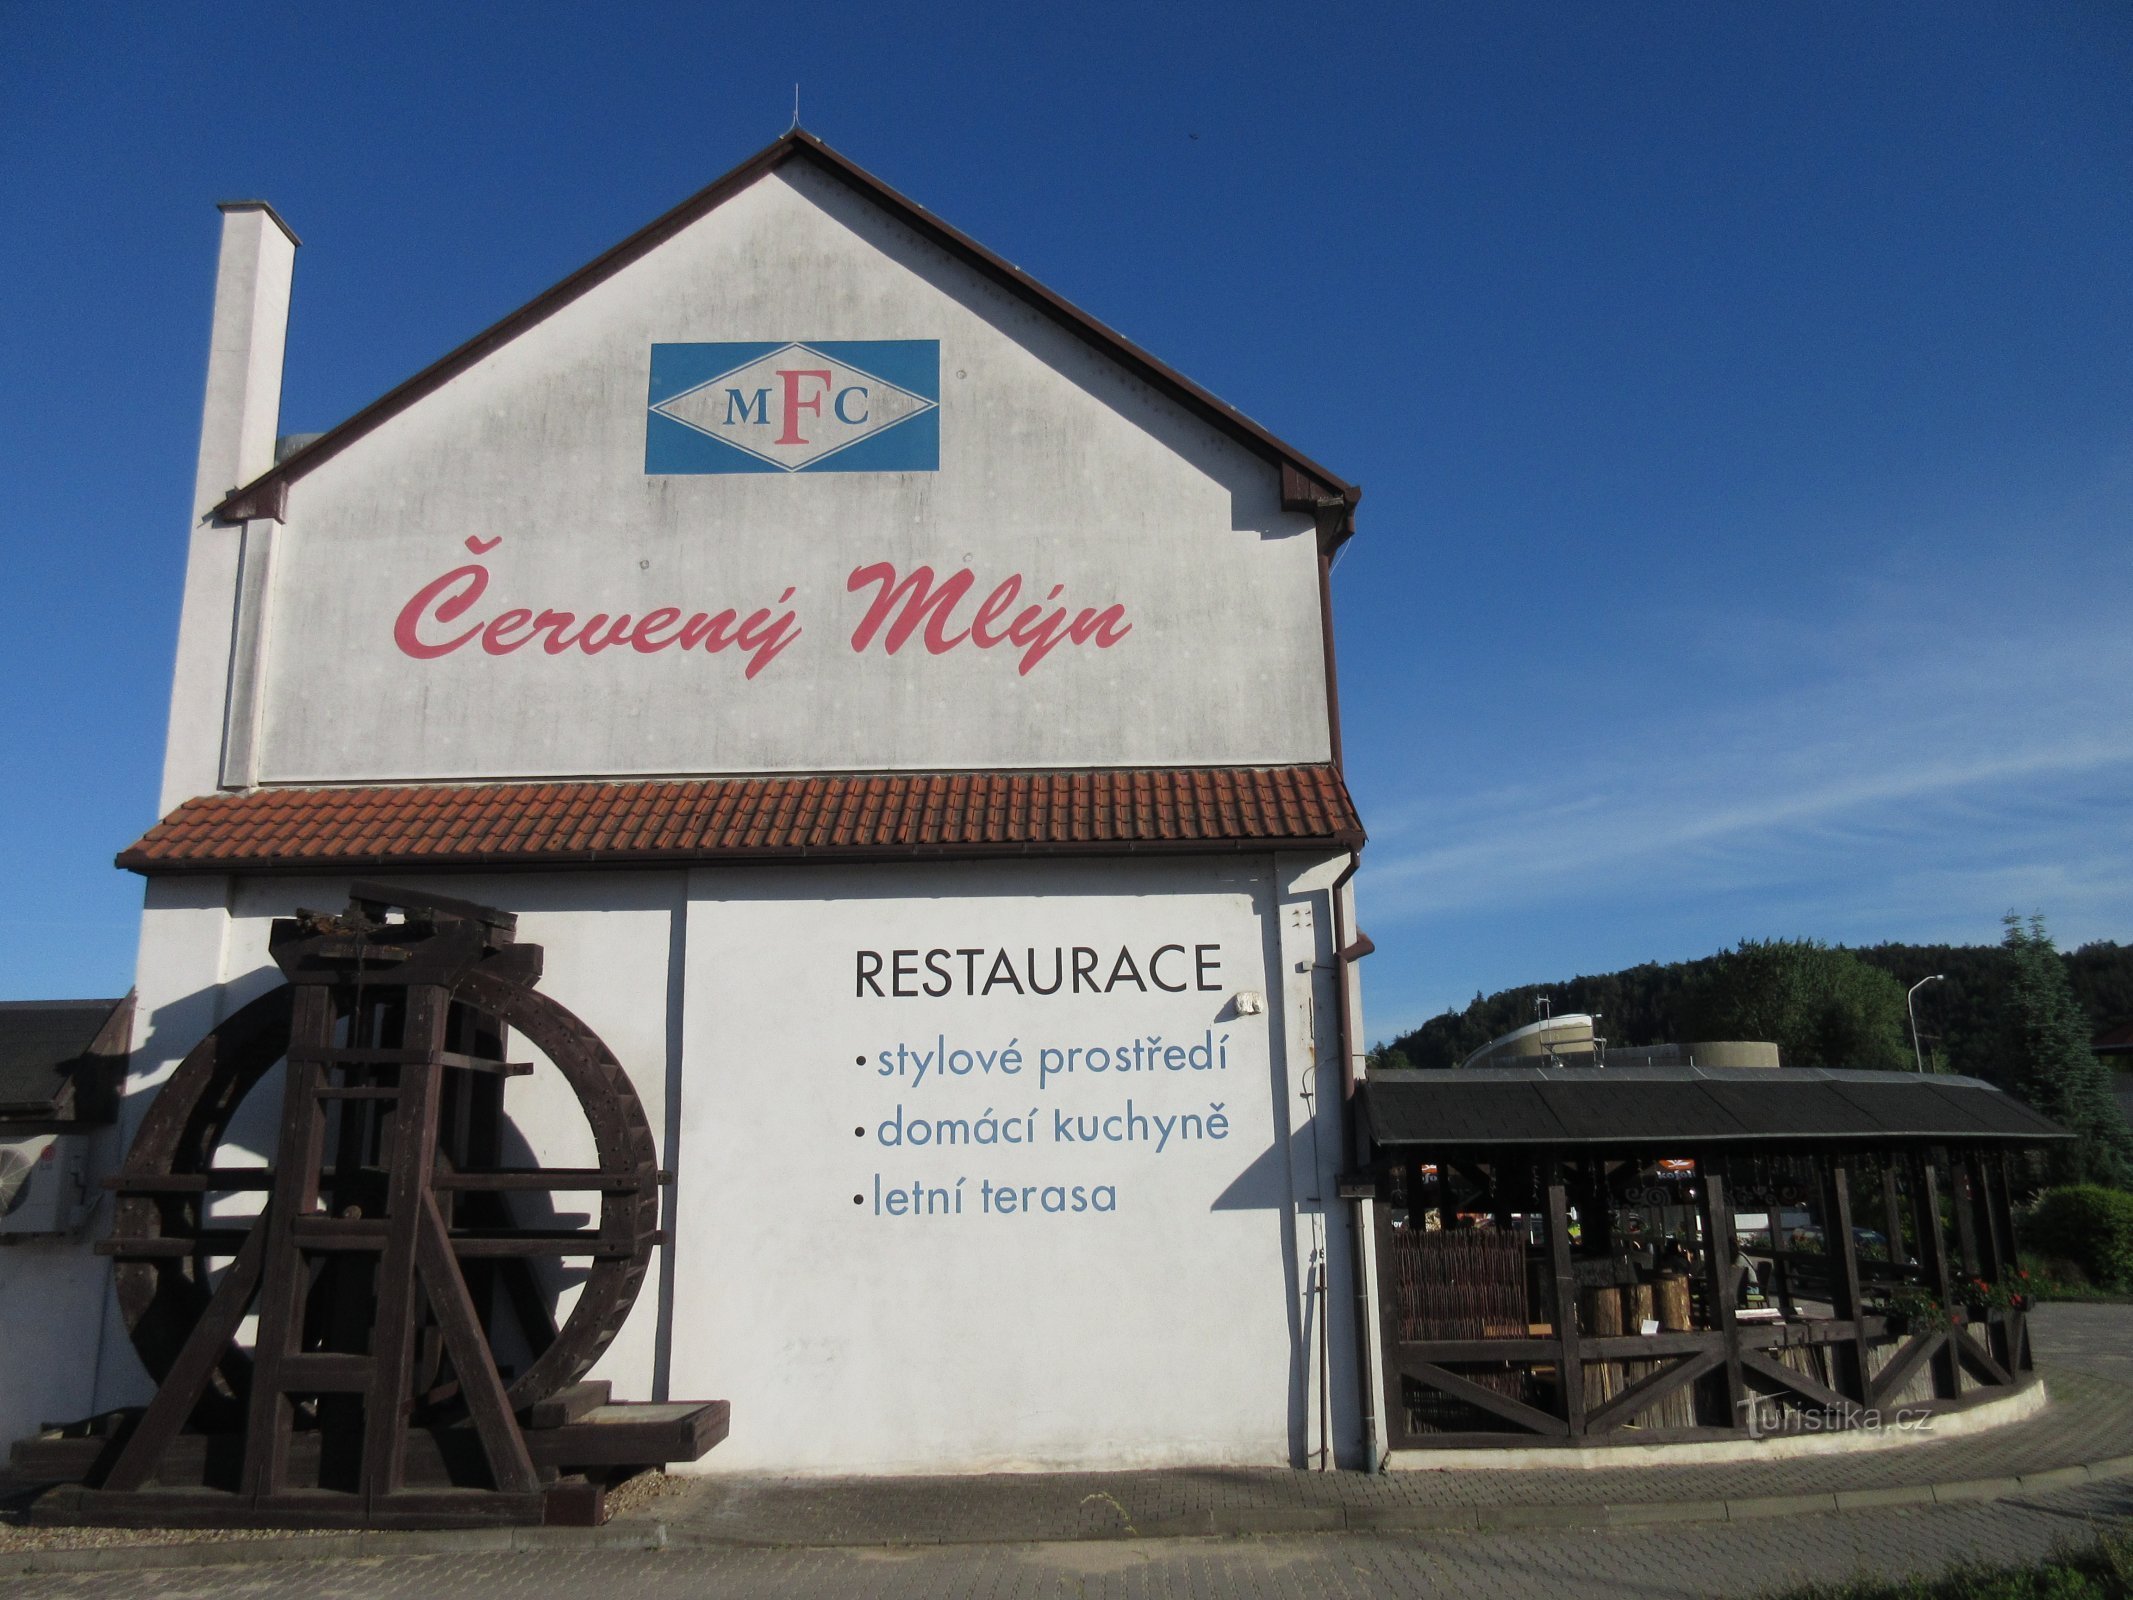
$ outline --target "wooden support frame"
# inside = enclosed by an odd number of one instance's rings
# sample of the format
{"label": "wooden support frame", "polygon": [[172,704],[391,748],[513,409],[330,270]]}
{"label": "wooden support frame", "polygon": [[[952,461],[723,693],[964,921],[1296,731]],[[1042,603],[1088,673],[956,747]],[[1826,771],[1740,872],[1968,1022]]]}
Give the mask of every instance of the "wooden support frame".
{"label": "wooden support frame", "polygon": [[[542,1403],[574,1388],[621,1325],[658,1239],[659,1173],[649,1124],[620,1064],[578,1019],[535,990],[542,952],[514,943],[509,915],[357,885],[348,912],[277,921],[269,948],[289,982],[234,1013],[190,1053],[148,1108],[119,1177],[116,1227],[99,1249],[116,1257],[119,1306],[159,1389],[133,1426],[87,1452],[31,1441],[27,1460],[62,1462],[83,1487],[54,1502],[56,1519],[201,1525],[417,1527],[599,1518],[607,1473],[700,1454],[725,1435],[724,1403],[657,1407],[642,1423],[600,1397],[558,1417]],[[554,1170],[498,1167],[502,1084],[526,1069],[503,1058],[509,1028],[518,1028],[561,1073],[590,1122],[598,1167]],[[246,1095],[279,1064],[283,1096],[272,1169],[225,1172],[215,1154]],[[509,1194],[574,1189],[599,1196],[600,1224],[590,1231],[517,1227]],[[582,1256],[591,1262],[570,1316],[559,1328],[526,1267],[534,1256]],[[514,1310],[532,1359],[507,1381],[490,1340],[498,1307]],[[245,1227],[210,1222],[212,1196],[265,1189],[262,1208]],[[237,1343],[239,1325],[256,1312],[258,1330],[248,1350]],[[528,1430],[537,1414],[549,1421],[538,1447]]]}
{"label": "wooden support frame", "polygon": [[1566,1189],[1558,1174],[1551,1174],[1546,1191],[1546,1231],[1553,1285],[1554,1323],[1562,1419],[1567,1433],[1582,1435],[1586,1431],[1584,1402],[1583,1363],[1578,1322],[1577,1283],[1571,1262]]}
{"label": "wooden support frame", "polygon": [[1399,1365],[1402,1376],[1517,1426],[1532,1434],[1547,1436],[1565,1436],[1571,1431],[1559,1417],[1493,1391],[1430,1361],[1406,1356]]}
{"label": "wooden support frame", "polygon": [[1957,1153],[1949,1164],[1950,1202],[1957,1233],[1961,1271],[1966,1281],[1980,1278],[1984,1273],[1976,1226],[1976,1208],[1979,1200],[1978,1187],[1973,1178],[1972,1164],[1963,1156]]}
{"label": "wooden support frame", "polygon": [[[1928,1287],[1946,1316],[1955,1316],[1956,1297],[1941,1214],[1940,1169],[1931,1151],[1917,1160],[1913,1215],[1920,1249],[1920,1264]],[[1960,1370],[1955,1354],[1943,1338],[1933,1354],[1934,1390],[1937,1399],[1955,1399],[1961,1394]]]}
{"label": "wooden support frame", "polygon": [[[1609,1282],[1599,1243],[1609,1232],[1585,1213],[1616,1202],[1596,1178],[1580,1187],[1542,1152],[1496,1163],[1455,1149],[1436,1153],[1440,1170],[1489,1184],[1497,1223],[1520,1213],[1518,1171],[1536,1192],[1546,1237],[1539,1242],[1539,1283],[1553,1302],[1549,1329],[1520,1337],[1404,1338],[1388,1294],[1381,1296],[1387,1375],[1387,1443],[1397,1449],[1638,1444],[1755,1436],[1759,1414],[1771,1404],[1817,1413],[1816,1428],[1867,1426],[1927,1368],[1933,1372],[1932,1398],[1917,1404],[1934,1412],[1957,1410],[2027,1382],[2020,1312],[1966,1320],[1953,1256],[1961,1248],[1957,1216],[1941,1216],[1941,1187],[1964,1164],[1973,1175],[1973,1242],[1981,1266],[1998,1267],[2011,1245],[1998,1164],[1973,1152],[1916,1148],[1873,1151],[1864,1160],[1891,1243],[1889,1262],[1861,1262],[1855,1227],[1859,1156],[1829,1154],[1811,1160],[1806,1192],[1816,1197],[1825,1249],[1819,1254],[1781,1246],[1771,1251],[1781,1265],[1797,1262],[1802,1292],[1826,1285],[1829,1314],[1794,1312],[1786,1321],[1740,1321],[1735,1313],[1735,1222],[1727,1162],[1696,1151],[1700,1237],[1697,1326],[1679,1332],[1595,1334],[1580,1322],[1580,1285]],[[1906,1330],[1870,1299],[1908,1282],[1923,1286],[1951,1315]],[[1447,1419],[1445,1431],[1418,1430],[1401,1397],[1417,1390],[1436,1394],[1500,1425],[1491,1431]],[[1594,1362],[1634,1364],[1620,1392],[1589,1393],[1580,1375]],[[1685,1391],[1703,1395],[1702,1416],[1692,1425],[1664,1421],[1653,1408]],[[1553,1402],[1508,1392],[1487,1374],[1525,1371],[1530,1390],[1552,1389]],[[1407,1170],[1415,1226],[1422,1226],[1419,1155]],[[1828,1371],[1794,1353],[1803,1348],[1828,1351]],[[1584,1226],[1580,1242],[1570,1238],[1573,1204]],[[1782,1206],[1773,1187],[1767,1204],[1775,1219]],[[1578,1168],[1604,1175],[1607,1160]],[[1390,1238],[1388,1207],[1377,1222]]]}
{"label": "wooden support frame", "polygon": [[1705,1348],[1660,1364],[1656,1370],[1632,1383],[1586,1418],[1587,1435],[1599,1435],[1615,1431],[1677,1390],[1692,1385],[1721,1368],[1727,1360],[1724,1348]]}
{"label": "wooden support frame", "polygon": [[1762,1350],[1749,1348],[1738,1351],[1744,1375],[1751,1375],[1766,1392],[1789,1394],[1829,1412],[1846,1415],[1861,1403],[1856,1397],[1824,1385],[1805,1375],[1785,1366]]}
{"label": "wooden support frame", "polygon": [[1746,1397],[1739,1336],[1731,1284],[1731,1267],[1735,1237],[1734,1217],[1722,1173],[1699,1166],[1703,1185],[1703,1212],[1706,1230],[1707,1296],[1717,1331],[1723,1343],[1724,1401],[1729,1426],[1741,1426],[1744,1420]]}
{"label": "wooden support frame", "polygon": [[1863,1404],[1870,1376],[1867,1342],[1859,1328],[1863,1310],[1856,1235],[1853,1221],[1848,1168],[1843,1159],[1831,1159],[1824,1166],[1826,1197],[1825,1242],[1833,1263],[1833,1312],[1838,1319],[1853,1322],[1855,1335],[1841,1347],[1839,1387],[1845,1399]]}

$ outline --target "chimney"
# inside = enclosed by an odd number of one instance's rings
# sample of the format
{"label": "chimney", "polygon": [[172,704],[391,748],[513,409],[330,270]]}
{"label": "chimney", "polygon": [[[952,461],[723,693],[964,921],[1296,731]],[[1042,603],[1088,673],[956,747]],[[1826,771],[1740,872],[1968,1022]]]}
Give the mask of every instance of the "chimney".
{"label": "chimney", "polygon": [[221,203],[222,226],[204,410],[194,498],[195,522],[231,492],[273,466],[295,248],[300,242],[269,204],[259,200]]}
{"label": "chimney", "polygon": [[214,505],[273,465],[296,236],[263,200],[222,203],[222,226],[189,549],[159,814],[166,815],[182,801],[217,788],[221,771],[244,530],[205,521]]}

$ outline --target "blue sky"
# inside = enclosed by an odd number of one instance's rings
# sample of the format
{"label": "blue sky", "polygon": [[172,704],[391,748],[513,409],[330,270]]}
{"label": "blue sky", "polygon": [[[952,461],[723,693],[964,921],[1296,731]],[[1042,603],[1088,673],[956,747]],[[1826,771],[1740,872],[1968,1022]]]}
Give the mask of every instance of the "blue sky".
{"label": "blue sky", "polygon": [[810,129],[1367,489],[1362,530],[1335,573],[1350,777],[1374,836],[1361,885],[1370,1034],[1383,1038],[1478,990],[1705,953],[1744,936],[1990,941],[2005,909],[2043,910],[2064,944],[2133,934],[2133,189],[2133,16],[2122,7],[1946,4],[852,7],[757,12],[703,5],[93,7],[0,0],[0,271],[14,315],[0,350],[0,683],[1,995],[118,992],[129,980],[139,883],[108,863],[153,817],[207,330],[218,198],[268,197],[302,234],[282,428],[325,428],[784,131],[797,79]]}

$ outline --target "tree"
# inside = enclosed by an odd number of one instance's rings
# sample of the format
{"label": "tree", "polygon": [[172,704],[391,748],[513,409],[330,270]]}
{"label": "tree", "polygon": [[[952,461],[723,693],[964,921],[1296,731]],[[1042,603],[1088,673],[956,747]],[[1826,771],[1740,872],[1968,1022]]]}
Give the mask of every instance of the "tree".
{"label": "tree", "polygon": [[1894,977],[1845,950],[1813,940],[1743,940],[1734,951],[1721,954],[1684,997],[1683,1010],[1693,1038],[1775,1041],[1785,1066],[1896,1069],[1914,1065],[1906,1035],[1904,991]]}
{"label": "tree", "polygon": [[[1705,982],[1724,955],[1664,964],[1647,963],[1618,971],[1526,985],[1481,996],[1386,1042],[1416,1067],[1455,1067],[1473,1048],[1536,1018],[1535,997],[1549,998],[1555,1013],[1601,1013],[1600,1032],[1616,1047],[1683,1042],[1699,1036],[1686,1017],[1686,998]],[[1917,1017],[1929,1058],[1943,1060],[1948,1070],[2008,1086],[2012,1083],[2001,1026],[2013,968],[2001,943],[1971,945],[1878,945],[1853,951],[1860,960],[1891,975],[1901,990],[1932,974],[1943,980],[1917,992]],[[2133,1020],[2133,945],[2097,942],[2060,956],[2093,1034]]]}
{"label": "tree", "polygon": [[2089,1048],[2090,1020],[2075,997],[2066,967],[2039,915],[2024,922],[2011,912],[2004,920],[2003,948],[2012,960],[2013,974],[2002,1013],[2002,1044],[2010,1088],[2034,1108],[2074,1132],[2075,1139],[2049,1149],[2045,1158],[2052,1182],[2062,1184],[2102,1183],[2124,1188],[2133,1177],[2133,1135],[2115,1101],[2110,1070]]}
{"label": "tree", "polygon": [[1408,1070],[1412,1064],[1405,1052],[1397,1046],[1381,1042],[1366,1053],[1366,1070],[1373,1076],[1385,1070]]}

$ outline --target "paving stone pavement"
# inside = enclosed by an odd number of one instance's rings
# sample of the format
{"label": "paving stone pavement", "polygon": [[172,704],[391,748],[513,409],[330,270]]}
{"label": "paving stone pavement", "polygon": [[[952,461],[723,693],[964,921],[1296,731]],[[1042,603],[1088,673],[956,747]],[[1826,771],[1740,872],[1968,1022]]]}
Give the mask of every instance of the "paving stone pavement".
{"label": "paving stone pavement", "polygon": [[2033,1315],[2037,1345],[2047,1361],[2133,1386],[2133,1306],[2114,1303],[2097,1304],[2061,1302],[2040,1306]]}
{"label": "paving stone pavement", "polygon": [[2133,1454],[2133,1386],[2096,1375],[2120,1362],[2133,1342],[2133,1307],[2079,1308],[2111,1312],[2061,1347],[2038,1338],[2055,1363],[2046,1370],[2053,1403],[2033,1418],[1981,1434],[1879,1451],[1709,1465],[1326,1474],[1278,1469],[1176,1469],[1157,1472],[1056,1473],[896,1478],[695,1478],[684,1480],[651,1508],[678,1538],[772,1545],[826,1545],[1069,1539],[1235,1532],[1271,1533],[1379,1526],[1527,1524],[1555,1510],[1561,1522],[1590,1507],[1701,1507],[1805,1496],[1846,1497],[1937,1485],[2030,1479]]}
{"label": "paving stone pavement", "polygon": [[[28,1596],[385,1596],[455,1591],[463,1600],[621,1590],[640,1600],[672,1594],[1041,1596],[1412,1595],[1603,1597],[1749,1596],[1868,1571],[1899,1575],[1969,1561],[2029,1560],[2105,1527],[2133,1527],[2133,1306],[2051,1306],[2039,1315],[2038,1341],[2055,1401],[2041,1416],[1987,1434],[1874,1453],[1682,1468],[1364,1474],[1218,1470],[861,1480],[694,1479],[598,1535],[666,1548],[589,1550],[566,1535],[537,1552],[430,1554],[17,1576],[7,1593]],[[1854,1510],[1855,1496],[1966,1484],[1973,1499]],[[2112,1477],[2092,1480],[2077,1465],[2116,1459]]]}
{"label": "paving stone pavement", "polygon": [[1752,1596],[1869,1573],[1892,1576],[1969,1561],[2001,1563],[2036,1559],[2108,1527],[2133,1525],[2133,1485],[2115,1482],[2012,1501],[1681,1527],[1479,1534],[1382,1534],[838,1549],[695,1548],[645,1552],[564,1552],[279,1563],[262,1566],[18,1578],[8,1592],[21,1600],[81,1600],[149,1596],[178,1600],[365,1600],[450,1593],[456,1600],[524,1600],[528,1596],[627,1595],[632,1600],[707,1600],[728,1595],[780,1600],[840,1600],[851,1595],[913,1600],[1194,1600],[1198,1597],[1352,1597],[1457,1596],[1459,1600],[1682,1600],[1703,1596]]}

